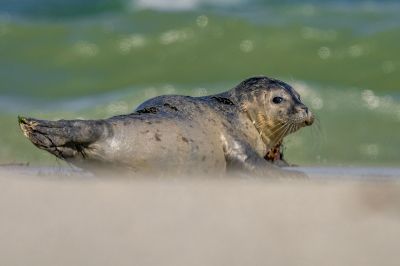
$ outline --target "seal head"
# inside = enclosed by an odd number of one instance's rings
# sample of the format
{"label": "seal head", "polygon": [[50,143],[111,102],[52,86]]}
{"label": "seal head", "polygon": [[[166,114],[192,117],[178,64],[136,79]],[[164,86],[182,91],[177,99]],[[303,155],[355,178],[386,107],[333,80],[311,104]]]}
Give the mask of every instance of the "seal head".
{"label": "seal head", "polygon": [[305,126],[313,125],[314,119],[314,115],[301,101],[299,93],[294,90],[290,85],[278,80],[265,77],[254,77],[244,81],[235,88],[234,92],[240,103],[242,111],[244,111],[257,129],[264,142],[270,150],[281,143],[284,137],[296,131]]}

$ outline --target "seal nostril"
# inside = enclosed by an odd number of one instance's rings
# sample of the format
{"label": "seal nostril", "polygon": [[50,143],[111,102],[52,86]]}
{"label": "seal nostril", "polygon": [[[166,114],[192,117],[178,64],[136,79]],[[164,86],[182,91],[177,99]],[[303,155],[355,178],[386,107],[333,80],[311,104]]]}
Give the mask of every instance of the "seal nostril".
{"label": "seal nostril", "polygon": [[300,111],[301,110],[304,111],[308,116],[309,111],[307,107],[303,105],[299,107],[301,108],[297,109]]}

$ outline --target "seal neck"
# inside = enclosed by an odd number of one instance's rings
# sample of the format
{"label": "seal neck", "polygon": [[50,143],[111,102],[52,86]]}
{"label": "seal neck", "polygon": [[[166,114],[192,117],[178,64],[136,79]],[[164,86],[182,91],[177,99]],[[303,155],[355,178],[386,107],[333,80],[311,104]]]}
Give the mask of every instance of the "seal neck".
{"label": "seal neck", "polygon": [[266,119],[265,116],[258,112],[258,113],[253,112],[249,110],[246,110],[246,114],[249,120],[250,120],[257,131],[263,142],[267,147],[270,147],[272,143],[268,133],[269,133],[267,128],[265,124]]}
{"label": "seal neck", "polygon": [[248,118],[252,123],[256,129],[263,142],[267,147],[268,149],[272,148],[281,143],[283,139],[286,135],[287,128],[284,123],[278,123],[267,118],[267,116],[261,112],[253,111],[250,108],[245,111]]}

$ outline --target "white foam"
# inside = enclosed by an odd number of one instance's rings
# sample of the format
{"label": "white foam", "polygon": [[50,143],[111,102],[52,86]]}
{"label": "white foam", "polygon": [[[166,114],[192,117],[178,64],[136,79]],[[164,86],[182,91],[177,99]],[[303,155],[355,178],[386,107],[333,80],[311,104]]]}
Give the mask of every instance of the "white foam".
{"label": "white foam", "polygon": [[137,0],[133,2],[133,7],[140,9],[151,9],[165,11],[179,11],[192,10],[200,7],[204,5],[219,6],[230,6],[239,4],[245,2],[245,0],[172,0],[168,1],[162,0]]}

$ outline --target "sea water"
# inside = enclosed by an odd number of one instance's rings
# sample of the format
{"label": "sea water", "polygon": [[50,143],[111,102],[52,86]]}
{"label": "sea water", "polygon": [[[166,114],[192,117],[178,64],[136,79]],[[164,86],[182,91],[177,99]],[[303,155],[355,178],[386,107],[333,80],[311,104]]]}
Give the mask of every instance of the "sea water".
{"label": "sea water", "polygon": [[302,165],[325,165],[338,166],[361,165],[400,166],[400,160],[400,4],[396,1],[324,1],[198,0],[177,0],[173,1],[151,0],[93,0],[89,1],[65,0],[1,0],[0,8],[0,163],[26,162],[49,165],[58,164],[55,158],[37,149],[24,138],[17,125],[17,114],[48,119],[78,119],[103,118],[118,114],[129,113],[144,100],[162,94],[180,94],[200,96],[228,90],[247,77],[258,75],[265,75],[281,79],[294,87],[318,117],[318,121],[311,127],[302,129],[285,140],[284,153],[288,161]]}

